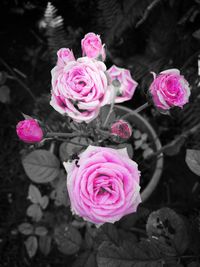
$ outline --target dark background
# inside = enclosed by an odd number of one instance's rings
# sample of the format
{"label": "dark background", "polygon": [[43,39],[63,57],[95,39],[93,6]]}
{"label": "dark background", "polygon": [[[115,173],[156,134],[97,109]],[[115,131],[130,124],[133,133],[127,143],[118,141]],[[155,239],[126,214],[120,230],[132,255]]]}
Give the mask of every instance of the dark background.
{"label": "dark background", "polygon": [[[7,267],[14,258],[23,258],[25,253],[21,246],[22,240],[17,240],[10,234],[15,226],[23,219],[25,210],[24,193],[27,189],[27,182],[20,161],[20,150],[25,147],[17,138],[15,131],[16,123],[22,119],[21,112],[32,115],[35,103],[28,89],[37,97],[50,92],[50,71],[55,61],[55,53],[61,46],[73,48],[77,56],[81,55],[80,46],[80,41],[86,33],[92,31],[101,35],[107,49],[107,66],[113,64],[130,69],[134,79],[138,81],[140,85],[133,99],[125,105],[134,108],[145,102],[145,95],[152,78],[149,71],[157,72],[170,68],[179,68],[191,85],[192,89],[192,95],[190,101],[190,108],[186,107],[181,111],[175,111],[168,117],[150,110],[144,112],[150,119],[164,145],[175,138],[179,134],[192,127],[200,120],[198,76],[198,56],[200,52],[200,0],[163,0],[157,1],[139,0],[85,0],[51,1],[52,5],[47,9],[47,1],[39,1],[1,0],[0,5],[0,73],[5,72],[12,76],[5,81],[10,90],[10,98],[9,103],[0,103],[0,176],[0,218],[1,222],[0,231],[0,254]],[[172,207],[188,216],[192,214],[199,209],[199,199],[200,193],[199,178],[190,171],[185,163],[185,148],[199,148],[199,141],[200,137],[199,133],[188,140],[178,155],[171,157],[165,156],[165,166],[162,179],[156,191],[148,203],[151,208],[158,208],[165,205]],[[56,28],[50,26],[49,21],[55,21],[56,16],[62,16],[63,22]],[[30,262],[22,266],[30,266]]]}

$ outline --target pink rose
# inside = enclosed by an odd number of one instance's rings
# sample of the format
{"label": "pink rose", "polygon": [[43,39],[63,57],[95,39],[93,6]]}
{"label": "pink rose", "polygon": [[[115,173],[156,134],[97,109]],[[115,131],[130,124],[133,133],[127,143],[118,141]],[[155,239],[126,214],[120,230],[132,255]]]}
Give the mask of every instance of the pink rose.
{"label": "pink rose", "polygon": [[88,123],[97,117],[99,113],[100,107],[110,102],[111,95],[109,89],[107,85],[107,78],[105,73],[106,67],[104,63],[87,57],[77,59],[77,61],[71,61],[63,68],[57,67],[59,66],[54,67],[51,73],[52,75],[52,96],[50,104],[54,107],[55,110],[62,114],[66,114],[70,117],[77,122],[84,122]]}
{"label": "pink rose", "polygon": [[153,73],[154,77],[154,81],[152,83],[149,88],[154,104],[159,108],[163,110],[167,110],[175,106],[181,107],[188,102],[190,94],[190,90],[188,82],[184,79],[184,76],[180,75],[180,71],[177,69],[170,69],[162,72],[156,77],[155,73]]}
{"label": "pink rose", "polygon": [[62,48],[58,50],[57,53],[57,66],[64,67],[68,62],[76,60],[75,59],[73,52],[68,48]]}
{"label": "pink rose", "polygon": [[[113,65],[107,72],[109,74],[110,80],[113,83],[117,83],[117,85],[118,91],[116,96],[115,103],[120,103],[131,99],[132,98],[138,83],[132,79],[131,75],[129,70],[117,67],[118,66]],[[117,88],[115,87],[114,87],[115,89]]]}
{"label": "pink rose", "polygon": [[21,121],[17,124],[16,129],[17,134],[19,138],[23,141],[27,143],[36,143],[42,141],[43,137],[43,132],[37,121],[38,120],[32,119],[27,119],[22,121]]}
{"label": "pink rose", "polygon": [[72,212],[95,224],[100,225],[107,222],[113,223],[121,219],[124,215],[136,212],[138,206],[141,201],[139,181],[140,181],[140,173],[138,170],[138,165],[132,160],[128,156],[126,149],[118,149],[120,150],[104,147],[89,146],[84,152],[80,154],[78,162],[76,161],[64,163],[64,166],[67,172],[67,186],[70,199]]}
{"label": "pink rose", "polygon": [[123,139],[127,139],[131,137],[132,133],[132,128],[128,122],[123,120],[120,120],[116,121],[116,122],[112,124],[111,129],[111,134],[115,136]]}
{"label": "pink rose", "polygon": [[86,56],[90,58],[98,58],[104,61],[106,57],[104,45],[102,45],[102,40],[101,42],[100,36],[93,33],[89,33],[85,35],[85,37],[81,40],[82,52],[83,56]]}

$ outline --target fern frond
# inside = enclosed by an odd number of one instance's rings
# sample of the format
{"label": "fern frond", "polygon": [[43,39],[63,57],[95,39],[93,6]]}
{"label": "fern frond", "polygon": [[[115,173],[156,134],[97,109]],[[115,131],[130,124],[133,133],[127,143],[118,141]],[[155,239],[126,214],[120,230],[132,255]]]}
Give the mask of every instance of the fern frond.
{"label": "fern frond", "polygon": [[122,9],[118,1],[116,0],[99,0],[97,3],[97,8],[99,12],[98,15],[97,19],[97,23],[99,26],[99,31],[103,33],[104,39],[108,46],[114,39],[114,37],[117,29],[119,30],[123,28],[123,16]]}
{"label": "fern frond", "polygon": [[121,1],[121,3],[117,0],[99,0],[97,3],[97,7],[99,11],[97,20],[97,24],[100,25],[100,32],[103,32],[104,38],[108,45],[115,41],[115,37],[119,39],[124,31],[129,27],[135,27],[140,25],[149,15],[151,11],[161,0],[153,0],[153,4],[151,0],[131,0],[133,1],[127,0]]}
{"label": "fern frond", "polygon": [[141,19],[137,22],[135,27],[137,28],[138,27],[145,22],[148,17],[153,9],[162,1],[160,0],[154,0],[153,2],[149,4],[145,10],[143,15]]}
{"label": "fern frond", "polygon": [[[130,0],[126,0],[122,2],[124,3],[123,4],[124,16],[126,19],[129,25],[130,26],[134,26],[134,28],[137,24],[137,22],[141,20],[149,8],[150,10],[152,9],[151,5],[155,2],[155,0],[153,2],[150,0],[136,0],[128,1]],[[153,6],[154,8],[154,5]]]}
{"label": "fern frond", "polygon": [[50,56],[53,64],[55,63],[57,58],[56,54],[57,50],[58,50],[63,47],[71,47],[71,43],[67,37],[67,35],[64,29],[64,22],[62,17],[57,15],[57,10],[49,1],[48,3],[44,14],[44,18],[46,23],[46,33],[48,41],[48,45],[50,52]]}

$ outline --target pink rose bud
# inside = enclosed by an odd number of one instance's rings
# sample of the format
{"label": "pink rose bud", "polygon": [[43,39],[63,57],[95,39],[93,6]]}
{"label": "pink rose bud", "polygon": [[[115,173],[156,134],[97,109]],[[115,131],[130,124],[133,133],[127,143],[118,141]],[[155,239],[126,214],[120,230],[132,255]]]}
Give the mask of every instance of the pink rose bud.
{"label": "pink rose bud", "polygon": [[135,162],[129,157],[126,149],[114,149],[106,147],[88,146],[86,150],[80,154],[78,160],[64,162],[64,166],[67,172],[67,187],[71,204],[72,212],[99,226],[107,222],[113,223],[119,220],[125,215],[136,212],[137,208],[141,201],[140,192],[140,172],[137,163]]}
{"label": "pink rose bud", "polygon": [[[132,79],[131,75],[129,70],[122,68],[116,67],[118,66],[113,65],[107,72],[109,76],[110,80],[110,81],[113,85],[113,89],[116,90],[118,90],[116,95],[115,102],[115,103],[119,103],[130,100],[132,98],[136,88],[138,84],[135,80]],[[117,86],[114,85],[117,84]],[[117,82],[118,80],[118,84]]]}
{"label": "pink rose bud", "polygon": [[68,48],[62,48],[58,50],[57,53],[57,58],[58,56],[57,62],[57,66],[61,67],[65,66],[68,62],[76,60],[75,59],[73,52]]}
{"label": "pink rose bud", "polygon": [[116,121],[116,122],[112,124],[111,129],[111,134],[115,136],[123,139],[127,139],[131,137],[132,133],[132,128],[128,122],[123,120],[120,120]]}
{"label": "pink rose bud", "polygon": [[19,138],[20,139],[25,142],[28,143],[35,143],[40,142],[43,138],[43,132],[37,121],[38,120],[32,119],[28,119],[21,121],[17,124],[16,129],[17,134]]}
{"label": "pink rose bud", "polygon": [[149,90],[152,97],[152,99],[156,107],[162,110],[168,110],[171,108],[176,106],[181,108],[188,102],[190,94],[190,88],[188,83],[184,78],[184,76],[180,75],[180,71],[177,69],[170,69],[160,73],[156,78],[156,73],[153,73],[154,77],[154,80],[150,86]]}
{"label": "pink rose bud", "polygon": [[102,46],[102,42],[100,36],[93,33],[89,33],[85,35],[85,36],[81,41],[82,51],[82,55],[91,58],[101,59],[103,61],[105,60],[106,56],[105,50],[104,45],[105,47],[104,43]]}

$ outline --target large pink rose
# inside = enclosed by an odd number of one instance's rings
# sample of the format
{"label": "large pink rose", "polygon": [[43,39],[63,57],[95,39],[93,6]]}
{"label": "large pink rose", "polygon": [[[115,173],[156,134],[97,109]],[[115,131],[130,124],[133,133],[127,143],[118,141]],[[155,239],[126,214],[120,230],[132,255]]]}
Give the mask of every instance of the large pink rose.
{"label": "large pink rose", "polygon": [[84,122],[88,123],[97,117],[99,113],[100,107],[110,102],[111,95],[108,86],[107,78],[105,73],[106,67],[104,63],[87,57],[82,58],[78,58],[77,61],[69,61],[62,69],[58,66],[54,67],[51,73],[52,75],[52,96],[50,104],[54,107],[54,109],[62,114],[66,114],[70,117],[77,122]]}
{"label": "large pink rose", "polygon": [[76,60],[75,59],[73,52],[68,48],[62,48],[58,50],[57,53],[57,66],[64,67],[68,62]]}
{"label": "large pink rose", "polygon": [[[109,74],[110,80],[110,81],[115,83],[116,80],[118,90],[115,101],[116,103],[120,103],[131,99],[132,98],[136,88],[138,84],[135,80],[132,79],[131,75],[129,70],[122,68],[116,67],[118,66],[113,65],[107,72]],[[117,88],[115,87],[114,87],[115,89]]]}
{"label": "large pink rose", "polygon": [[38,120],[32,119],[28,119],[21,121],[17,124],[16,129],[17,134],[19,138],[23,141],[27,143],[36,143],[42,141],[43,137],[43,132],[40,126],[37,121]]}
{"label": "large pink rose", "polygon": [[149,88],[153,101],[155,105],[156,106],[162,110],[167,110],[175,106],[181,107],[188,102],[190,94],[190,90],[188,82],[184,79],[184,76],[180,75],[180,71],[177,69],[170,69],[162,72],[156,77],[155,73],[153,73],[154,77],[154,81],[152,83]]}
{"label": "large pink rose", "polygon": [[106,57],[104,45],[102,45],[102,40],[101,42],[100,36],[93,33],[87,33],[84,38],[81,40],[81,44],[83,56],[86,56],[92,58],[98,58],[104,61]]}
{"label": "large pink rose", "polygon": [[67,172],[67,186],[71,203],[72,212],[82,217],[86,220],[94,223],[98,225],[108,222],[113,223],[123,217],[124,215],[136,212],[139,203],[141,202],[139,180],[140,182],[140,173],[138,170],[138,165],[132,160],[128,156],[126,149],[117,150],[113,148],[89,146],[80,156],[78,162],[76,161],[64,163],[65,168]]}

